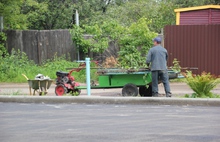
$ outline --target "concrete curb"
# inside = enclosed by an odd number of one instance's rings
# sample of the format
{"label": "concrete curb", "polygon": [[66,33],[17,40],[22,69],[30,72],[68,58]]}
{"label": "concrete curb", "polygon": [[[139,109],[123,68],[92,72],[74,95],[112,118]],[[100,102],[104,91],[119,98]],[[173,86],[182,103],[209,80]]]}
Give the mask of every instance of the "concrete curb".
{"label": "concrete curb", "polygon": [[79,96],[75,97],[71,96],[60,96],[62,97],[54,96],[0,96],[0,102],[9,103],[9,102],[18,103],[38,103],[55,104],[53,103],[61,104],[68,103],[68,104],[72,103],[83,104],[123,104],[144,105],[169,105],[188,106],[186,105],[195,106],[220,106],[220,99],[203,99],[183,98],[169,98],[161,97],[157,98],[141,97],[104,97],[90,96],[92,97],[84,96]]}

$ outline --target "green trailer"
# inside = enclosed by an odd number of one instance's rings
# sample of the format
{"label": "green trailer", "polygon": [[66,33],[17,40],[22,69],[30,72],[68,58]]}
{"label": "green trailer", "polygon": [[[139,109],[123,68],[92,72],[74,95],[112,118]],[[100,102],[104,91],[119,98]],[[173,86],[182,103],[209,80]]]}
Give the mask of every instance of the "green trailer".
{"label": "green trailer", "polygon": [[[142,96],[152,96],[152,89],[151,84],[152,80],[151,75],[151,71],[146,69],[134,70],[114,69],[98,69],[97,72],[99,74],[98,79],[98,84],[92,83],[91,84],[91,89],[95,89],[112,88],[122,88],[122,95],[125,96],[136,96],[139,94]],[[178,74],[171,70],[168,70],[169,78],[169,79],[173,79],[178,77]],[[86,89],[86,87],[82,86],[80,86],[76,88],[79,89]]]}

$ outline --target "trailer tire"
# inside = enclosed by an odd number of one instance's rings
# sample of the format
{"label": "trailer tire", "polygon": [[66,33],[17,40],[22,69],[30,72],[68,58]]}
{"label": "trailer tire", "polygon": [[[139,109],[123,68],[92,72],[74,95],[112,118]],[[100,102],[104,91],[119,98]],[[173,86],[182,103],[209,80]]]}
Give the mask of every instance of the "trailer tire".
{"label": "trailer tire", "polygon": [[152,86],[150,85],[149,84],[148,88],[145,86],[143,86],[139,87],[139,92],[140,96],[145,97],[152,97]]}
{"label": "trailer tire", "polygon": [[137,86],[131,83],[127,84],[123,87],[122,92],[122,96],[137,96],[138,94],[138,90]]}

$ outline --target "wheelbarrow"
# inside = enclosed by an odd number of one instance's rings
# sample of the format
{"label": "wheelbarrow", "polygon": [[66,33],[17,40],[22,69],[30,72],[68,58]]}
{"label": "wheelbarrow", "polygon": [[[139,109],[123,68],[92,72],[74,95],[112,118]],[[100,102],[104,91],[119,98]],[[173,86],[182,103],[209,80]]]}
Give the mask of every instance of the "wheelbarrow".
{"label": "wheelbarrow", "polygon": [[[36,92],[41,96],[42,95],[46,95],[48,92],[47,91],[50,87],[53,81],[54,80],[48,79],[35,79],[31,80],[27,78],[23,73],[22,75],[27,79],[29,87],[29,91],[30,95],[31,95],[35,95],[35,91]],[[33,93],[33,94],[32,93],[32,89],[34,90]]]}

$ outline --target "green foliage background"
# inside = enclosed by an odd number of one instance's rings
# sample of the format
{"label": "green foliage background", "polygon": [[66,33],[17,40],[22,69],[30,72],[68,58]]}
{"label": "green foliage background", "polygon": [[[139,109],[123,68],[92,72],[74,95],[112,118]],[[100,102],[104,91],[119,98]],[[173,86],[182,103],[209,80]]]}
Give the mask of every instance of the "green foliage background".
{"label": "green foliage background", "polygon": [[[56,71],[63,71],[68,72],[70,71],[65,68],[77,68],[79,65],[79,63],[73,62],[66,60],[65,56],[61,57],[57,57],[55,54],[53,59],[45,61],[42,65],[38,65],[33,62],[34,61],[28,60],[28,59],[27,55],[23,52],[13,50],[11,54],[7,54],[6,57],[4,57],[0,56],[0,82],[27,82],[25,78],[21,75],[24,74],[30,79],[35,79],[36,74],[43,74],[44,76],[48,76],[52,79],[56,79]],[[85,70],[81,70],[80,72],[73,72],[72,74],[77,82],[86,82],[86,75]],[[97,75],[95,70],[91,70],[91,74],[94,74],[91,77],[92,80],[97,80]],[[93,63],[91,63],[91,66],[93,67],[96,65]]]}
{"label": "green foliage background", "polygon": [[[146,55],[148,51],[152,45],[152,40],[157,34],[151,31],[148,27],[148,25],[152,22],[145,18],[141,18],[136,22],[132,23],[131,26],[122,26],[115,21],[103,22],[104,23],[100,26],[99,27],[96,23],[94,26],[83,26],[85,27],[74,26],[72,30],[70,30],[72,37],[73,42],[82,50],[86,53],[90,51],[97,53],[101,53],[105,51],[105,50],[108,46],[108,43],[113,41],[118,47],[120,50],[118,53],[118,59],[120,67],[125,68],[136,68],[145,67],[146,65],[145,61]],[[84,34],[89,34],[92,36],[88,39],[84,38]]]}
{"label": "green foliage background", "polygon": [[146,67],[146,55],[148,51],[152,45],[152,40],[157,34],[149,30],[148,26],[150,22],[148,19],[144,18],[142,18],[137,21],[138,22],[133,23],[130,27],[127,28],[127,31],[121,39],[120,38],[119,44],[120,50],[118,54],[119,54],[119,58],[118,60],[120,64],[121,67],[126,68],[137,68]]}
{"label": "green foliage background", "polygon": [[175,16],[174,9],[194,6],[198,6],[210,4],[220,4],[220,0],[113,0],[48,0],[1,0],[0,5],[0,16],[4,16],[4,24],[5,29],[35,29],[39,30],[60,29],[67,29],[72,27],[75,22],[74,18],[76,8],[79,12],[80,20],[80,25],[93,25],[97,22],[99,26],[104,21],[117,21],[120,25],[124,25],[129,26],[133,23],[138,21],[140,18],[144,17],[153,21],[149,26],[150,30],[156,32],[160,32],[162,28],[166,25],[175,24]]}
{"label": "green foliage background", "polygon": [[[151,46],[152,38],[162,31],[160,30],[166,25],[170,25],[175,24],[175,16],[174,9],[195,6],[199,6],[209,4],[220,4],[220,0],[113,0],[115,1],[109,0],[0,0],[0,16],[4,16],[4,29],[28,30],[40,30],[63,29],[71,29],[72,27],[71,33],[76,44],[82,47],[84,53],[91,52],[102,53],[107,48],[110,41],[120,48],[120,52],[118,53],[121,66],[127,68],[132,68],[144,66],[146,53]],[[23,53],[13,51],[11,55],[6,53],[5,44],[6,37],[4,33],[0,33],[0,81],[3,82],[7,81],[16,82],[21,82],[25,81],[21,74],[24,73],[30,78],[34,78],[36,74],[41,73],[55,79],[55,73],[50,70],[65,70],[66,67],[75,67],[78,65],[62,58],[55,58],[39,66],[28,60],[27,56]],[[75,10],[79,10],[80,23],[80,27],[73,26],[75,22]],[[83,34],[89,34],[93,36],[86,40],[82,38]],[[83,74],[78,73],[79,81],[83,80]]]}
{"label": "green foliage background", "polygon": [[7,52],[6,48],[5,47],[5,43],[7,39],[6,35],[4,34],[6,33],[0,32],[0,56],[4,56]]}

